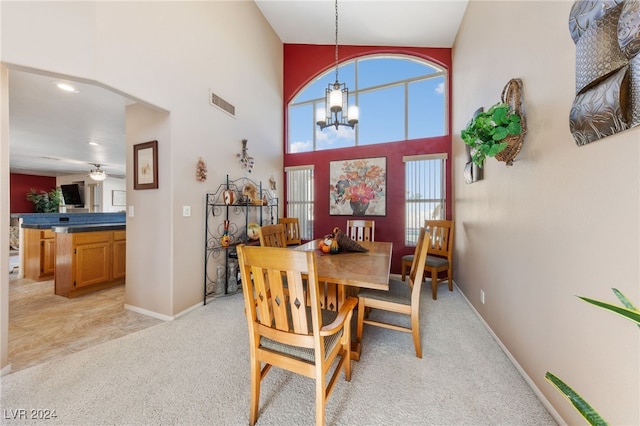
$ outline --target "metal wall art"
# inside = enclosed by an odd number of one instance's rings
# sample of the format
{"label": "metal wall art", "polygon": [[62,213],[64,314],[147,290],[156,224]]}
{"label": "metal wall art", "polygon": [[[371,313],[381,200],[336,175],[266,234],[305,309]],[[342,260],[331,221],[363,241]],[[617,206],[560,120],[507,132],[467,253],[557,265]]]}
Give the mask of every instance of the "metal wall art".
{"label": "metal wall art", "polygon": [[580,0],[574,2],[569,18],[569,28],[572,38],[576,44],[576,95],[570,114],[570,128],[576,144],[580,146],[636,126],[640,125],[640,0],[610,0],[594,1]]}

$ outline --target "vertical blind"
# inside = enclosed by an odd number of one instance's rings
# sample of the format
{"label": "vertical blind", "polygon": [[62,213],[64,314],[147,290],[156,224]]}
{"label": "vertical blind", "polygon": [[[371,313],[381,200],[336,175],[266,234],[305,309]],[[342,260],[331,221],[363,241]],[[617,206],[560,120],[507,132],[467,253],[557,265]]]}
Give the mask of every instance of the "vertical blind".
{"label": "vertical blind", "polygon": [[407,245],[415,245],[420,227],[424,226],[424,220],[439,220],[445,218],[446,194],[445,169],[445,162],[448,154],[433,154],[403,157],[405,164],[405,241]]}
{"label": "vertical blind", "polygon": [[305,240],[313,240],[313,223],[314,219],[313,214],[314,195],[313,186],[313,165],[305,166],[289,167],[285,168],[287,183],[287,202],[286,211],[287,217],[297,217],[299,220],[301,238]]}

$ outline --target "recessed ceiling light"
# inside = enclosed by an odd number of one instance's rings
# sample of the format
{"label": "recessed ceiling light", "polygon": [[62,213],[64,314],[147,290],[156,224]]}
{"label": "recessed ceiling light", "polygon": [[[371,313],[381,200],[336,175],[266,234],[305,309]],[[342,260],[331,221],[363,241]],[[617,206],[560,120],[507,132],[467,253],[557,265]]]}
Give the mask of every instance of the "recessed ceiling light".
{"label": "recessed ceiling light", "polygon": [[65,91],[74,93],[78,93],[78,91],[74,87],[69,84],[65,83],[57,83],[57,87]]}
{"label": "recessed ceiling light", "polygon": [[88,142],[89,145],[95,146],[99,146],[100,144],[96,142],[92,141]]}

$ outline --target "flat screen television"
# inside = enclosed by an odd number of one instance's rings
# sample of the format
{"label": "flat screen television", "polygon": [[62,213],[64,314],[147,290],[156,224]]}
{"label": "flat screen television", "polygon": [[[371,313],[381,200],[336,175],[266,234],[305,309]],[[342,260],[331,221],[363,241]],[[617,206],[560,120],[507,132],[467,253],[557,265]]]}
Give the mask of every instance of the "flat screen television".
{"label": "flat screen television", "polygon": [[84,188],[79,185],[80,184],[69,184],[61,185],[61,189],[64,200],[65,205],[70,206],[84,206],[84,199],[83,194]]}

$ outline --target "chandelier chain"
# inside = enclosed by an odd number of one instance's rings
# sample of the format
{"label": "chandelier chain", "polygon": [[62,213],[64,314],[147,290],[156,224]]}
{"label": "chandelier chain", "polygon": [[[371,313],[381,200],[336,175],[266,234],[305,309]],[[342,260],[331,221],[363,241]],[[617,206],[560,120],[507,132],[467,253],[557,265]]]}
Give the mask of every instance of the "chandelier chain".
{"label": "chandelier chain", "polygon": [[338,81],[338,1],[336,0],[335,3],[335,58],[336,68],[335,72],[336,76],[336,84]]}

